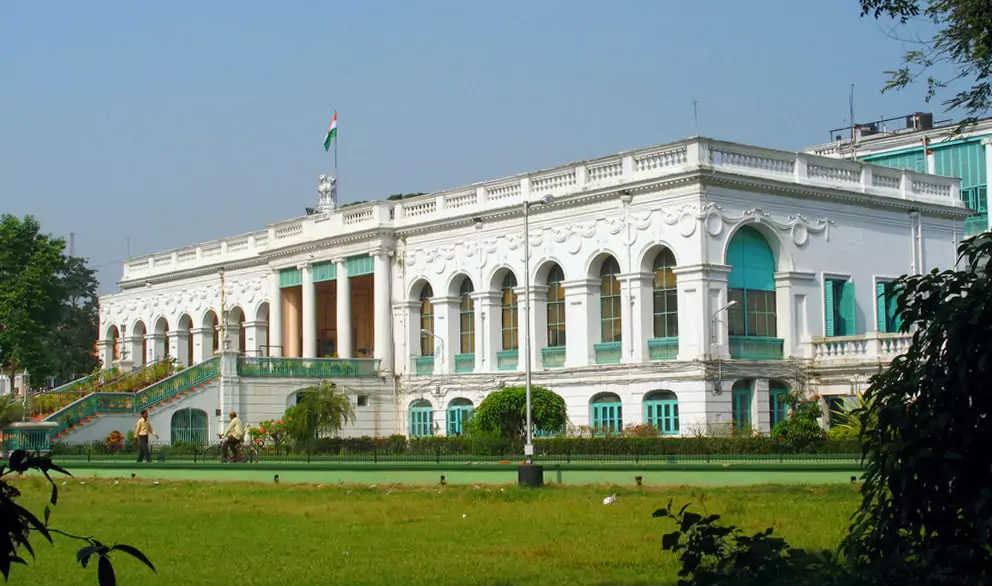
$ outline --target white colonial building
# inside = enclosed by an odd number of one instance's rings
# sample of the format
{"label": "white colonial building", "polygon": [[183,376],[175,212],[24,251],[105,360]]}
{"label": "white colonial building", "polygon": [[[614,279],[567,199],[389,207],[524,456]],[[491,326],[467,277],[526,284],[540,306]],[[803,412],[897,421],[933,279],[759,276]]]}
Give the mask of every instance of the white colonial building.
{"label": "white colonial building", "polygon": [[891,304],[878,295],[885,283],[905,274],[952,267],[968,211],[960,199],[960,180],[839,159],[695,138],[426,195],[332,208],[325,184],[320,207],[311,215],[277,223],[260,231],[127,260],[118,293],[101,297],[102,361],[128,366],[170,356],[187,365],[214,361],[228,365],[219,380],[213,371],[195,379],[206,387],[187,400],[152,405],[161,429],[183,408],[209,412],[212,429],[232,407],[251,423],[280,416],[299,388],[315,377],[329,377],[354,398],[358,420],[348,435],[459,433],[466,414],[492,390],[524,383],[528,347],[534,383],[565,396],[573,425],[612,429],[648,422],[670,434],[703,432],[731,424],[766,432],[785,413],[784,393],[791,388],[833,396],[849,396],[909,343],[895,328]]}

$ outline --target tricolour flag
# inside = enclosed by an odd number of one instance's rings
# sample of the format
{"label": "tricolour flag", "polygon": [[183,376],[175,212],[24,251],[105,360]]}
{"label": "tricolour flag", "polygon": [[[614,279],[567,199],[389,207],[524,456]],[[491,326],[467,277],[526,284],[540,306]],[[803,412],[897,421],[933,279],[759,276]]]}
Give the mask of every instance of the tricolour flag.
{"label": "tricolour flag", "polygon": [[336,138],[337,132],[337,115],[336,111],[335,111],[324,141],[325,152],[329,150],[332,141]]}

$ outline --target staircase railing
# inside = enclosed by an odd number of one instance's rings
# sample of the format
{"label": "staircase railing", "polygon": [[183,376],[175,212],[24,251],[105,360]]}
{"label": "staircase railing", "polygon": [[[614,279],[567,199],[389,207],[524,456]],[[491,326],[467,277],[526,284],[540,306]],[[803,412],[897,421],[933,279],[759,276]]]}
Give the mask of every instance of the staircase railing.
{"label": "staircase railing", "polygon": [[160,366],[170,360],[165,359],[156,362],[144,364],[130,371],[124,372],[109,370],[101,371],[53,390],[42,393],[31,395],[31,400],[35,401],[38,406],[51,399],[59,402],[67,400],[71,402],[55,408],[45,419],[50,419],[54,415],[65,409],[77,400],[94,393],[107,393],[109,388],[118,383],[132,378],[136,378],[148,370]]}
{"label": "staircase railing", "polygon": [[67,429],[92,416],[105,413],[134,413],[176,396],[198,384],[205,382],[219,375],[220,358],[215,357],[156,382],[137,392],[115,393],[98,392],[87,394],[65,407],[46,417],[45,421],[55,421],[61,424],[53,435],[64,433]]}

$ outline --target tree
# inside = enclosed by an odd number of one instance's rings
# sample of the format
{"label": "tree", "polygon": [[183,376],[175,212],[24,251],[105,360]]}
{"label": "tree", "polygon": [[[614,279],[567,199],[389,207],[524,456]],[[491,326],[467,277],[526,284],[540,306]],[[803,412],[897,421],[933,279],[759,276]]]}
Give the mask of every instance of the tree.
{"label": "tree", "polygon": [[322,379],[318,384],[300,390],[300,399],[297,404],[287,409],[284,416],[286,432],[297,444],[304,444],[322,436],[332,435],[340,430],[348,423],[354,421],[355,417],[354,409],[347,395],[337,392],[335,385]]}
{"label": "tree", "polygon": [[[52,509],[58,502],[58,489],[51,476],[52,471],[71,477],[66,470],[53,464],[48,457],[32,457],[22,450],[17,450],[11,454],[8,465],[0,465],[0,573],[8,580],[13,563],[27,565],[27,560],[21,555],[22,549],[34,558],[34,549],[30,541],[32,533],[40,535],[50,543],[54,534],[86,543],[77,553],[77,559],[84,569],[95,556],[97,569],[98,583],[102,586],[113,586],[116,582],[115,572],[110,556],[115,552],[127,554],[139,560],[155,572],[154,565],[142,552],[133,546],[122,544],[107,545],[91,537],[78,536],[52,527],[49,523]],[[22,474],[32,470],[41,472],[51,485],[51,496],[44,510],[43,520],[18,504],[16,500],[22,493],[5,480],[10,473]]]}
{"label": "tree", "polygon": [[31,215],[22,220],[5,213],[0,219],[0,368],[13,379],[17,372],[27,370],[37,381],[51,373],[51,357],[47,343],[50,332],[60,318],[61,282],[58,277],[65,264],[63,255],[64,241],[40,233],[40,225]]}
{"label": "tree", "polygon": [[992,234],[984,233],[964,241],[959,248],[959,258],[966,270],[933,271],[923,276],[906,276],[894,282],[886,294],[895,296],[904,331],[915,328],[912,345],[883,372],[873,376],[867,392],[861,434],[866,465],[861,505],[843,549],[853,559],[878,568],[898,568],[902,560],[935,576],[965,576],[963,583],[991,583],[992,577],[992,421]]}
{"label": "tree", "polygon": [[[499,434],[501,438],[515,442],[524,440],[526,432],[526,389],[522,387],[508,387],[489,394],[474,411],[472,417],[472,429],[494,434]],[[561,396],[543,387],[532,387],[532,422],[535,432],[539,430],[544,432],[555,433],[561,432],[565,427],[567,420],[565,401]]]}
{"label": "tree", "polygon": [[784,449],[802,451],[825,440],[827,434],[818,421],[823,414],[818,395],[809,400],[796,393],[789,393],[788,400],[790,411],[789,416],[778,423],[772,431],[772,437],[781,444]]}
{"label": "tree", "polygon": [[4,394],[0,396],[0,431],[11,423],[23,420],[24,408],[23,402],[12,394]]}
{"label": "tree", "polygon": [[[876,19],[885,17],[898,21],[900,27],[921,19],[931,22],[937,29],[930,39],[911,41],[917,46],[905,52],[902,65],[895,70],[887,72],[889,79],[882,91],[905,88],[927,75],[927,103],[940,91],[960,82],[972,84],[943,101],[946,111],[960,107],[965,110],[967,117],[958,127],[959,132],[992,109],[992,3],[987,0],[860,0],[862,18],[870,14]],[[933,71],[940,66],[949,66],[954,72],[946,77]]]}
{"label": "tree", "polygon": [[93,351],[93,343],[98,337],[99,311],[96,272],[86,266],[84,259],[77,257],[68,257],[62,270],[59,275],[60,287],[62,294],[62,307],[59,321],[52,331],[51,344],[52,355],[60,357],[54,367],[53,373],[60,382],[67,382],[89,374],[101,364]]}

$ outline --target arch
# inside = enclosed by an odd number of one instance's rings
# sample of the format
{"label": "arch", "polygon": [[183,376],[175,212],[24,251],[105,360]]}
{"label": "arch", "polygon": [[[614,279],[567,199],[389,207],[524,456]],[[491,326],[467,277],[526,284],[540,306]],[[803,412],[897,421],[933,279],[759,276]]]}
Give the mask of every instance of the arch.
{"label": "arch", "polygon": [[620,272],[620,265],[615,257],[609,255],[602,258],[599,267],[598,277],[600,281],[600,326],[602,343],[621,343],[623,330],[622,315],[622,304],[620,282],[619,278]]}
{"label": "arch", "polygon": [[564,265],[558,258],[548,256],[535,263],[536,268],[533,274],[532,283],[539,285],[548,285],[548,274],[555,268],[561,271],[562,281],[567,280],[563,269]]}
{"label": "arch", "polygon": [[130,331],[130,335],[135,337],[138,336],[143,336],[147,334],[146,326],[143,320],[139,319],[132,324]]}
{"label": "arch", "polygon": [[[511,351],[516,352],[519,347],[519,301],[516,289],[518,285],[516,276],[512,271],[506,270],[503,274],[499,287],[501,294],[501,350],[505,352]],[[516,361],[513,361],[513,369],[516,369]]]}
{"label": "arch", "polygon": [[206,412],[199,409],[185,408],[174,412],[171,418],[170,431],[170,436],[172,444],[183,444],[204,445],[208,444],[208,418]]}
{"label": "arch", "polygon": [[111,368],[113,364],[109,363],[120,359],[121,344],[119,328],[113,324],[111,324],[106,331],[104,339],[110,341],[111,350],[110,353],[109,362],[106,357],[103,358],[104,362],[102,368],[107,369]]}
{"label": "arch", "polygon": [[[473,295],[474,291],[471,279],[465,275],[461,280],[457,293],[459,300],[459,345],[460,354],[474,357],[475,347],[475,312]],[[474,371],[474,359],[462,360],[470,363],[469,368],[459,369],[459,362],[456,356],[456,370]]]}
{"label": "arch", "polygon": [[516,279],[516,272],[509,265],[503,264],[494,268],[489,277],[488,282],[489,283],[488,290],[491,291],[497,291],[501,290],[503,284],[508,274],[513,275],[513,278]]}
{"label": "arch", "polygon": [[142,365],[146,363],[148,354],[146,335],[147,335],[147,329],[144,321],[139,319],[132,326],[130,330],[130,352],[128,358],[136,365]]}
{"label": "arch", "polygon": [[679,408],[677,395],[669,390],[655,390],[646,394],[643,399],[643,410],[645,423],[655,428],[663,435],[679,435],[680,431],[679,422]]}
{"label": "arch", "polygon": [[177,321],[177,331],[185,333],[177,338],[177,350],[176,348],[177,357],[184,366],[190,366],[195,363],[194,356],[194,344],[192,338],[193,320],[187,313],[182,313]]}
{"label": "arch", "polygon": [[770,429],[773,430],[780,423],[788,418],[789,412],[789,406],[788,397],[790,388],[786,382],[774,379],[769,381],[769,400],[770,422]]}
{"label": "arch", "polygon": [[618,272],[622,272],[622,267],[619,260],[622,256],[608,249],[602,249],[590,258],[586,266],[586,278],[593,279],[599,279],[603,264],[608,260],[612,258],[613,262],[617,263]]}
{"label": "arch", "polygon": [[[726,252],[726,263],[732,267],[728,279],[728,302],[736,303],[728,311],[728,329],[730,337],[746,337],[777,338],[777,319],[775,278],[776,266],[775,255],[764,234],[752,225],[739,227],[730,240]],[[741,350],[731,340],[731,353],[733,358],[746,358],[748,353]]]}
{"label": "arch", "polygon": [[547,270],[544,276],[544,282],[548,288],[546,301],[547,319],[547,347],[564,348],[566,344],[566,333],[567,329],[565,291],[562,284],[565,280],[564,271],[559,263],[546,263]]}
{"label": "arch", "polygon": [[[743,231],[760,236],[771,252],[774,262],[775,271],[780,272],[790,271],[794,269],[793,259],[789,253],[780,232],[756,217],[751,217],[741,222],[729,233],[723,249],[724,258],[728,259],[731,245],[736,237]],[[728,260],[725,264],[733,264]]]}
{"label": "arch", "polygon": [[233,349],[243,353],[246,347],[246,332],[244,326],[246,319],[246,313],[240,306],[235,305],[228,311],[227,320],[227,336],[231,341]]}
{"label": "arch", "polygon": [[413,301],[420,301],[422,292],[425,287],[429,288],[431,292],[429,297],[433,297],[433,285],[430,280],[423,276],[419,276],[413,280],[408,291],[408,300]]}
{"label": "arch", "polygon": [[677,278],[673,270],[677,267],[675,255],[669,247],[655,247],[653,258],[648,257],[644,260],[650,260],[650,271],[654,275],[652,287],[653,295],[653,339],[670,338],[675,338],[679,337],[678,318],[678,299]]}
{"label": "arch", "polygon": [[219,336],[217,330],[219,324],[219,320],[215,311],[209,308],[203,315],[201,321],[201,326],[204,330],[203,334],[204,339],[203,346],[206,347],[205,339],[209,338],[211,350],[209,354],[204,353],[201,359],[205,360],[219,351]]}
{"label": "arch", "polygon": [[609,434],[623,432],[622,402],[619,396],[610,392],[601,392],[590,398],[590,426],[594,433],[605,433]]}
{"label": "arch", "polygon": [[432,300],[434,294],[433,289],[429,283],[425,283],[420,289],[418,295],[420,306],[419,312],[420,322],[420,336],[421,356],[433,356],[435,351],[434,324],[434,308]]}
{"label": "arch", "polygon": [[189,330],[193,328],[193,320],[188,314],[184,313],[179,318],[177,321],[177,329],[182,330]]}
{"label": "arch", "polygon": [[446,435],[451,436],[463,435],[464,430],[464,424],[470,419],[474,406],[470,399],[459,397],[451,400],[448,404],[446,411]]}
{"label": "arch", "polygon": [[269,318],[270,305],[268,301],[262,301],[257,307],[254,313],[255,321],[268,322]]}
{"label": "arch", "polygon": [[166,335],[169,330],[169,325],[168,321],[165,316],[160,316],[154,323],[154,333],[158,335]]}
{"label": "arch", "polygon": [[637,262],[640,272],[648,273],[653,271],[654,263],[659,253],[666,250],[671,254],[673,266],[678,266],[678,261],[674,247],[663,241],[655,241],[644,246],[636,258],[639,259]]}
{"label": "arch", "polygon": [[747,379],[736,381],[733,385],[731,390],[733,431],[738,433],[749,432],[752,426],[753,381]]}
{"label": "arch", "polygon": [[110,340],[111,339],[116,339],[120,336],[118,326],[112,323],[106,328],[104,339]]}
{"label": "arch", "polygon": [[448,297],[454,297],[458,296],[465,281],[468,281],[469,287],[474,289],[474,285],[471,278],[467,273],[459,271],[457,272],[449,279],[445,288]]}
{"label": "arch", "polygon": [[201,319],[201,328],[209,328],[216,327],[219,322],[216,312],[212,309],[207,309],[204,313]]}
{"label": "arch", "polygon": [[408,410],[409,412],[409,437],[413,438],[418,437],[428,437],[433,435],[433,407],[429,400],[423,399],[418,399],[410,403]]}

